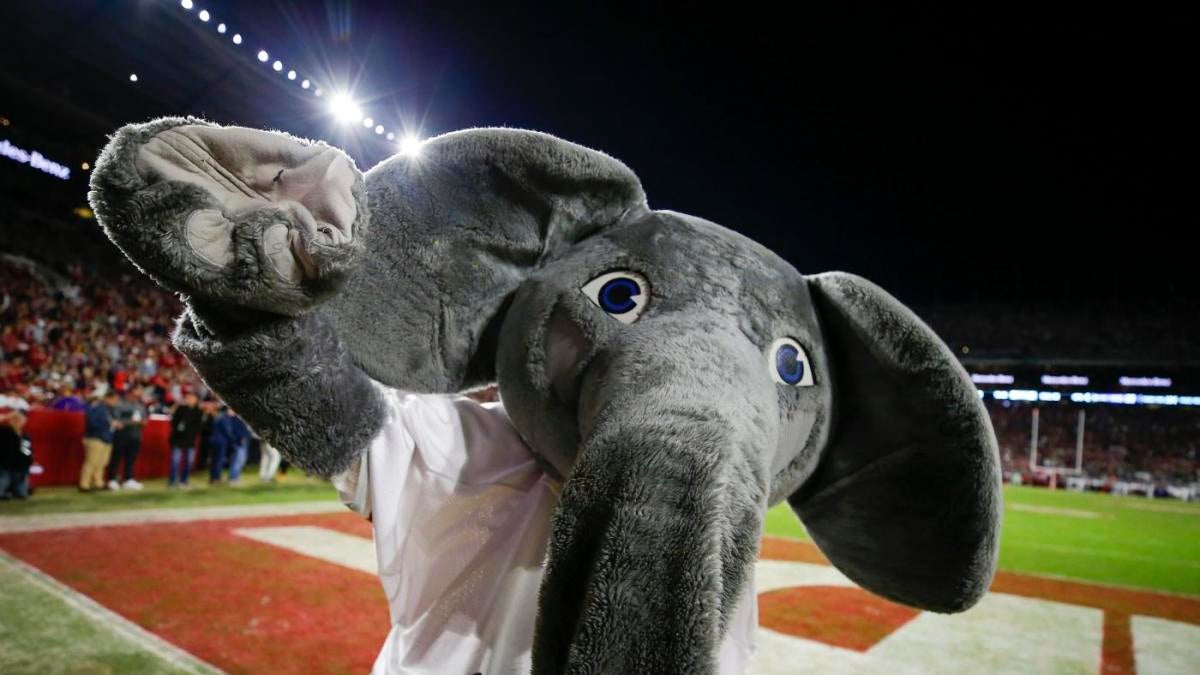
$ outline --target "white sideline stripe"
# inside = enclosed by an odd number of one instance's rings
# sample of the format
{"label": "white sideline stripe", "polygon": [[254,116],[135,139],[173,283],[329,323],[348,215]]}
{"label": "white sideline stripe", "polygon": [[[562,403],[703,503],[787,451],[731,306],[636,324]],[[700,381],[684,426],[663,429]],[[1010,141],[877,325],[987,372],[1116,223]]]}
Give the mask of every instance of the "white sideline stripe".
{"label": "white sideline stripe", "polygon": [[32,584],[52,594],[97,624],[153,654],[171,665],[188,672],[206,675],[220,675],[223,671],[155,635],[120,615],[104,607],[93,600],[56,580],[34,567],[0,550],[0,565],[9,566],[22,575]]}
{"label": "white sideline stripe", "polygon": [[374,541],[363,537],[314,526],[282,526],[234,529],[235,534],[257,541],[293,551],[304,555],[375,575],[378,571]]}
{"label": "white sideline stripe", "polygon": [[1107,516],[1095,511],[1043,506],[1019,503],[1011,503],[1006,505],[1008,509],[1019,511],[1049,515],[1053,515],[1080,518],[1099,519]]}
{"label": "white sideline stripe", "polygon": [[267,504],[210,506],[185,508],[137,509],[117,511],[55,514],[40,514],[25,516],[0,516],[0,534],[91,527],[156,523],[185,522],[253,517],[296,515],[333,512],[347,512],[347,508],[337,500],[329,500]]}
{"label": "white sideline stripe", "polygon": [[1145,511],[1196,516],[1200,516],[1200,508],[1191,508],[1184,506],[1178,506],[1144,503],[1139,503],[1132,501],[1119,503],[1119,507]]}
{"label": "white sideline stripe", "polygon": [[1121,553],[1096,549],[1066,545],[1043,544],[1021,540],[1009,540],[1008,546],[1013,546],[1064,553],[1072,555],[1098,557],[1145,562],[1152,562],[1183,567],[1200,569],[1200,561],[1186,560],[1153,556]]}

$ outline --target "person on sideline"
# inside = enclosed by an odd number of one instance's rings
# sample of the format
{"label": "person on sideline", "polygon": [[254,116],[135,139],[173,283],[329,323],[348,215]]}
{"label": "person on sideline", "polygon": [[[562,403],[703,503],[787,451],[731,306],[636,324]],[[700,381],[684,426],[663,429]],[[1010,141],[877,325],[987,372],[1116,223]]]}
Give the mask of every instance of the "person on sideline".
{"label": "person on sideline", "polygon": [[259,476],[260,482],[267,483],[271,483],[275,482],[277,472],[281,459],[280,452],[276,449],[265,439],[259,438],[260,455]]}
{"label": "person on sideline", "polygon": [[229,483],[234,486],[239,483],[241,470],[245,462],[246,447],[249,439],[249,432],[247,426],[228,406],[222,405],[213,424],[213,429],[210,439],[211,452],[210,461],[210,484],[220,483],[226,459],[230,460]]}
{"label": "person on sideline", "polygon": [[118,403],[118,395],[114,389],[106,389],[100,397],[94,393],[85,414],[85,429],[83,443],[85,451],[85,456],[80,476],[79,489],[86,492],[104,488],[104,472],[110,458],[114,433],[114,422],[112,416],[112,408]]}
{"label": "person on sideline", "polygon": [[203,414],[198,404],[198,396],[189,390],[184,396],[183,401],[177,405],[172,415],[169,442],[172,449],[168,486],[187,488],[189,474],[196,456],[198,439],[203,421]]}
{"label": "person on sideline", "polygon": [[231,411],[228,434],[232,451],[232,457],[230,462],[229,485],[236,486],[241,485],[241,474],[247,462],[251,433],[248,426],[241,417]]}
{"label": "person on sideline", "polygon": [[0,418],[0,500],[14,499],[26,499],[29,495],[29,470],[32,463],[32,446],[29,437],[24,434],[25,416],[22,410],[15,410]]}
{"label": "person on sideline", "polygon": [[[141,446],[143,426],[147,418],[147,411],[142,401],[144,390],[139,386],[133,386],[124,394],[123,399],[113,410],[113,415],[116,425],[113,441],[113,449],[107,470],[108,476],[108,489],[115,491],[122,489],[141,490],[143,485],[134,479],[134,465]],[[124,462],[123,482],[119,470]]]}
{"label": "person on sideline", "polygon": [[195,465],[196,469],[211,468],[211,464],[213,451],[212,442],[215,420],[219,414],[218,409],[219,404],[214,401],[206,401],[200,405],[203,416],[200,429],[200,445]]}

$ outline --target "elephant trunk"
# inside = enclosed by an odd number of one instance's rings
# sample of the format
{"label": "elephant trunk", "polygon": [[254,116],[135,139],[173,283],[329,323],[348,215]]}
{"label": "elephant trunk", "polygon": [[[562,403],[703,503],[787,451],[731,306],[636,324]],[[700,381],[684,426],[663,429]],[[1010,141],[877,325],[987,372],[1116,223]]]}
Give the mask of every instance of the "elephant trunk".
{"label": "elephant trunk", "polygon": [[[584,397],[583,407],[596,411],[584,419],[584,439],[555,513],[546,575],[543,580],[534,650],[534,673],[716,673],[718,650],[740,601],[749,591],[767,499],[769,476],[763,449],[775,447],[774,401],[762,402],[739,365],[759,369],[761,362],[753,352],[729,354],[729,349],[713,350],[712,333],[696,337],[708,346],[702,350],[726,352],[705,367],[688,358],[676,364],[658,362],[641,368],[618,356],[602,370],[619,376],[601,376],[596,395]],[[630,394],[627,381],[650,385]],[[674,352],[696,356],[695,349]]]}

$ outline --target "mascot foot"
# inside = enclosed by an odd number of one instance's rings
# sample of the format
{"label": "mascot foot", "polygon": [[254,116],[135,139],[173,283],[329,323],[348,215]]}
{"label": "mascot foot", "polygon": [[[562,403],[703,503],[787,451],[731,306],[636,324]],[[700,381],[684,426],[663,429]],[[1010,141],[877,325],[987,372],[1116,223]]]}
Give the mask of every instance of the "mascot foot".
{"label": "mascot foot", "polygon": [[367,219],[364,179],[349,157],[336,148],[283,134],[236,127],[222,127],[192,118],[170,118],[121,128],[102,155],[92,176],[90,200],[110,236],[138,266],[167,288],[211,306],[249,308],[284,315],[296,315],[336,292],[362,255]]}

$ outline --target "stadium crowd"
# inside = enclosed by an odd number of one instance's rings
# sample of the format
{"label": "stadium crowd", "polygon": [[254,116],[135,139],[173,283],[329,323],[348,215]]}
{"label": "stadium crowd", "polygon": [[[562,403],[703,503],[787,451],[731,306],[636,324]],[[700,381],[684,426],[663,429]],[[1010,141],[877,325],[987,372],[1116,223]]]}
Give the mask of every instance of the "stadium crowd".
{"label": "stadium crowd", "polygon": [[170,344],[169,332],[181,305],[174,297],[129,274],[102,281],[87,278],[80,263],[71,265],[57,288],[47,279],[38,279],[36,267],[20,267],[10,260],[0,263],[0,373],[0,392],[25,400],[31,406],[43,405],[62,410],[82,410],[88,394],[101,394],[109,388],[123,394],[134,390],[151,412],[164,412],[188,391],[195,391],[202,400],[210,397],[199,378]]}

